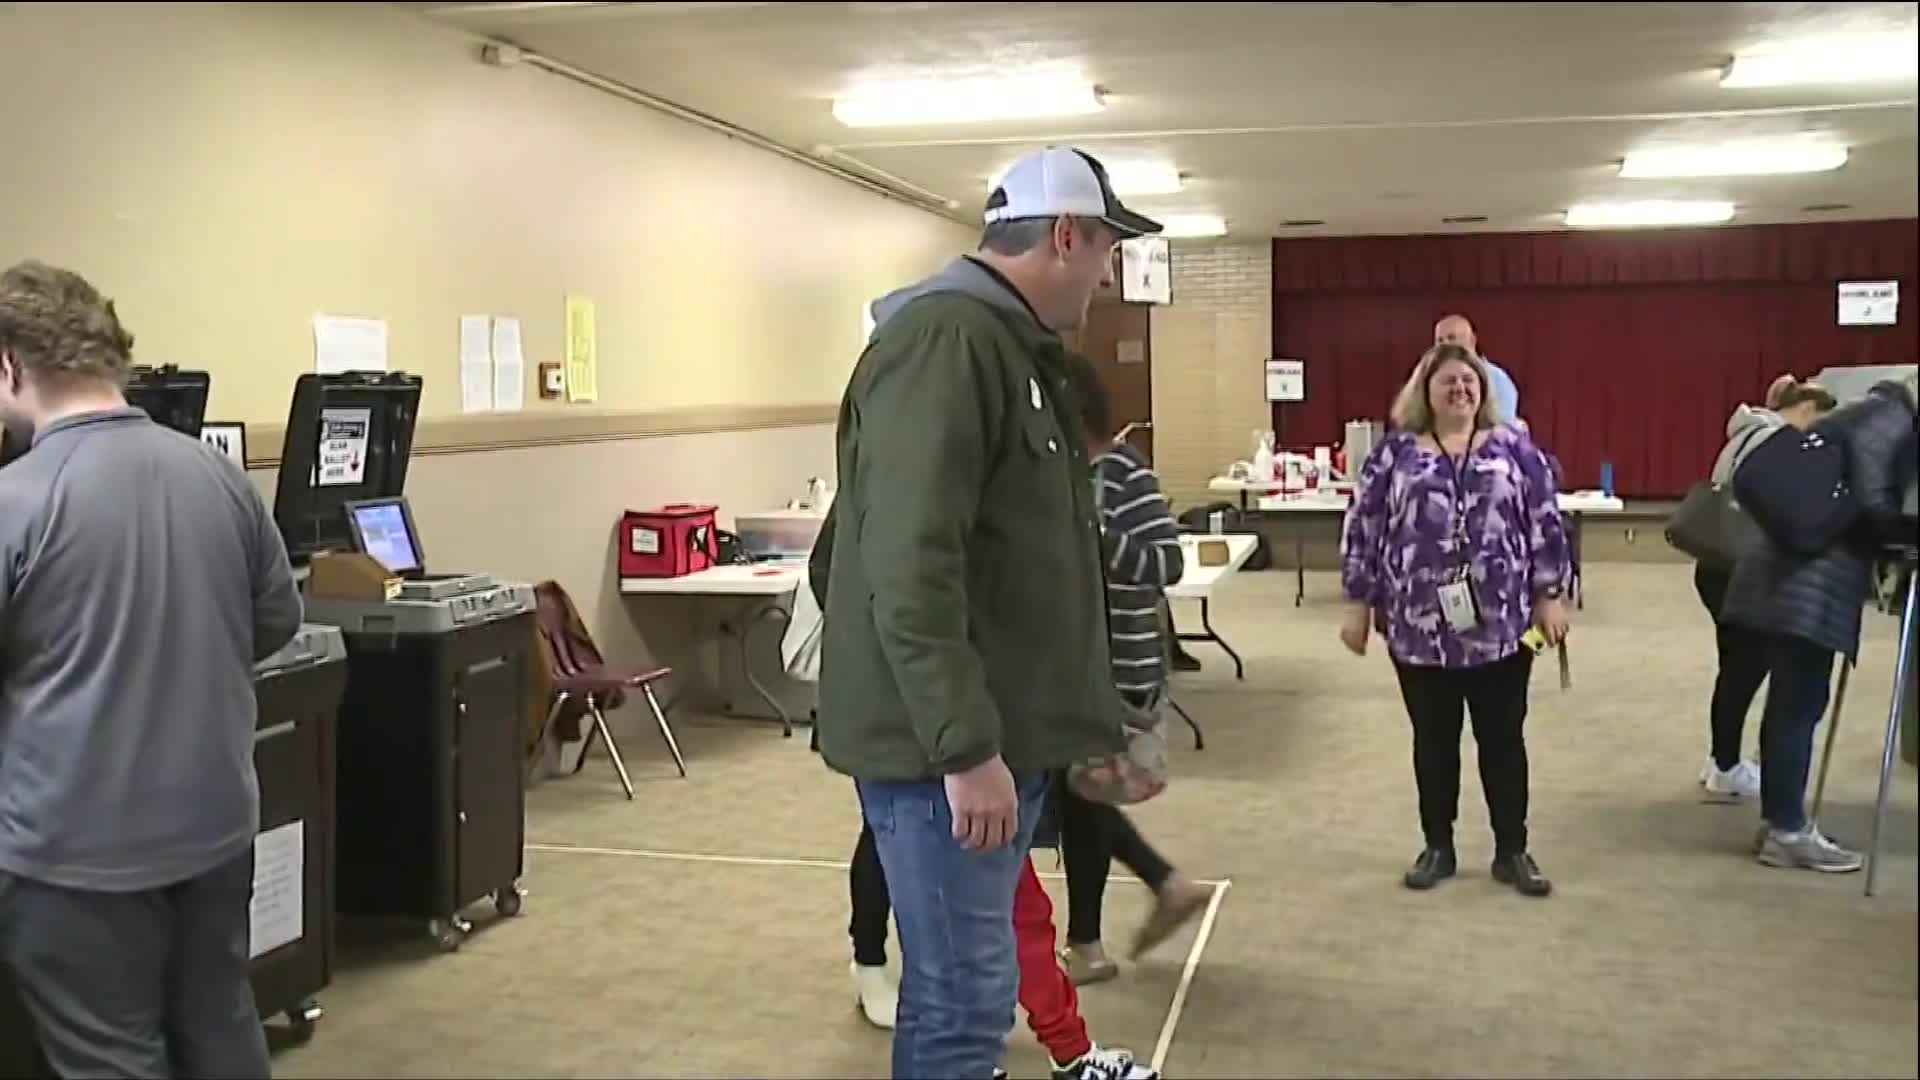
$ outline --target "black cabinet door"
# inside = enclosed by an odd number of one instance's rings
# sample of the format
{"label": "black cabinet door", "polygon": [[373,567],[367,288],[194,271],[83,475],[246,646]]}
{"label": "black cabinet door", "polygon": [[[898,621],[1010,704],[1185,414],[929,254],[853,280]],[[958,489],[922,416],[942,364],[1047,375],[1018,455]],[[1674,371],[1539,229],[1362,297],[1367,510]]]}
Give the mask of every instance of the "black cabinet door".
{"label": "black cabinet door", "polygon": [[520,744],[526,688],[526,651],[514,650],[473,662],[460,669],[455,676],[455,773],[457,890],[461,903],[469,903],[514,884],[521,874],[524,833],[524,794]]}

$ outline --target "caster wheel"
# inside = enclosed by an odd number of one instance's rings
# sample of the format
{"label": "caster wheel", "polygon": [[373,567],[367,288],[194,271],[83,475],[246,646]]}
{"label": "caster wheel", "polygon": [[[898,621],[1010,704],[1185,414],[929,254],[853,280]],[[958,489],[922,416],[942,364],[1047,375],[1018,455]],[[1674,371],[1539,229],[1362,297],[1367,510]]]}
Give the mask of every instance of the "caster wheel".
{"label": "caster wheel", "polygon": [[304,1044],[312,1038],[317,1023],[323,1014],[323,1009],[315,1002],[309,1001],[296,1008],[288,1010],[285,1015],[289,1025],[293,1039],[298,1044]]}
{"label": "caster wheel", "polygon": [[497,912],[502,917],[511,918],[519,915],[522,909],[523,897],[518,887],[510,887],[494,893],[494,905]]}
{"label": "caster wheel", "polygon": [[449,953],[456,952],[465,941],[465,931],[456,923],[444,922],[440,920],[431,920],[427,931],[442,952]]}

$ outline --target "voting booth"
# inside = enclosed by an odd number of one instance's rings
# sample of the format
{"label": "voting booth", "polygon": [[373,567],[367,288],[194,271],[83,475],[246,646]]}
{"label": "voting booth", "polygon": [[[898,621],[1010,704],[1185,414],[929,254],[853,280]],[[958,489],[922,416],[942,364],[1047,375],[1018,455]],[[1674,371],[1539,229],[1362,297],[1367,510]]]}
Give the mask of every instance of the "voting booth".
{"label": "voting booth", "polygon": [[462,910],[487,899],[503,917],[520,912],[524,838],[523,736],[536,639],[533,589],[479,572],[436,572],[404,492],[422,381],[403,372],[300,375],[291,405],[273,512],[294,560],[308,569],[304,597],[309,620],[340,627],[348,655],[346,689],[337,714],[337,912],[343,916],[419,919],[442,949],[457,949],[471,927]]}

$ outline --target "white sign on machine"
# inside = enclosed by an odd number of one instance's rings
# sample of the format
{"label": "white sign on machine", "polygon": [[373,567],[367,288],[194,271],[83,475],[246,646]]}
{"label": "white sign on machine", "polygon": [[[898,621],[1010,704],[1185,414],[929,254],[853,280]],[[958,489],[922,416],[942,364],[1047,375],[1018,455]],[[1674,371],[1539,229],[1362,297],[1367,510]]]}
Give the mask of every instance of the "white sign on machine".
{"label": "white sign on machine", "polygon": [[1840,326],[1896,325],[1897,321],[1898,299],[1898,281],[1839,282],[1837,288],[1837,321]]}
{"label": "white sign on machine", "polygon": [[305,862],[304,821],[297,820],[257,833],[254,842],[254,876],[249,908],[249,955],[257,957],[301,938],[304,920],[304,870]]}
{"label": "white sign on machine", "polygon": [[317,486],[332,486],[358,484],[364,481],[372,410],[365,408],[330,408],[323,410],[317,469]]}

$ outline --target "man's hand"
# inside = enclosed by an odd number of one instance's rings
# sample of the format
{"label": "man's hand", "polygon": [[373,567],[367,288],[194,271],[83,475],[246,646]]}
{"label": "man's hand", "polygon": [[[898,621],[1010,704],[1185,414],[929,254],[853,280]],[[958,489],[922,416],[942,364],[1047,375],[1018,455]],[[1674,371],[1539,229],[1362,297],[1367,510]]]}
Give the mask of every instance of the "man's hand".
{"label": "man's hand", "polygon": [[1557,646],[1566,638],[1570,629],[1570,618],[1565,601],[1561,597],[1536,600],[1534,612],[1536,622],[1550,646]]}
{"label": "man's hand", "polygon": [[966,849],[983,851],[1000,847],[1011,842],[1018,831],[1019,803],[1013,776],[999,756],[995,756],[969,770],[944,776],[944,786],[953,822],[953,835]]}
{"label": "man's hand", "polygon": [[1339,633],[1340,638],[1345,647],[1357,656],[1365,656],[1371,629],[1371,609],[1364,604],[1350,603]]}

